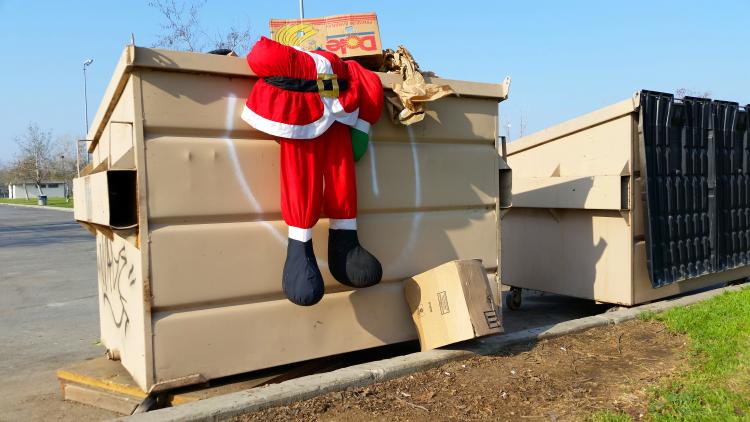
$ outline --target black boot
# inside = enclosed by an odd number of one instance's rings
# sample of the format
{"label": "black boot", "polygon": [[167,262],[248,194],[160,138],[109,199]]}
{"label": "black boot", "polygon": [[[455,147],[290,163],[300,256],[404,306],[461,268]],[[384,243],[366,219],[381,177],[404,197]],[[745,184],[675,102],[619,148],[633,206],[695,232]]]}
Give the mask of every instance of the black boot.
{"label": "black boot", "polygon": [[382,277],[382,268],[380,262],[370,253],[359,244],[356,230],[330,229],[329,234],[328,254],[329,268],[335,279],[341,283],[348,286],[358,288],[370,287],[378,283]]}
{"label": "black boot", "polygon": [[312,240],[303,242],[289,238],[288,242],[287,255],[283,270],[282,285],[283,291],[289,300],[294,303],[301,306],[308,306],[313,305],[320,301],[324,294],[324,286],[322,276],[317,264],[313,249]]}

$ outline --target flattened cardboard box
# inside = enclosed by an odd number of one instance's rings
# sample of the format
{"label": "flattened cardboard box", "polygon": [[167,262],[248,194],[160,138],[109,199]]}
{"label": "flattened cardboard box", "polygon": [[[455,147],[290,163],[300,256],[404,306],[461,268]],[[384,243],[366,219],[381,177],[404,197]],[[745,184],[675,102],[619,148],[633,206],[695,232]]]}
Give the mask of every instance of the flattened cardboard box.
{"label": "flattened cardboard box", "polygon": [[376,13],[367,13],[365,14],[351,14],[317,18],[299,19],[271,19],[269,24],[272,39],[285,45],[296,46],[308,51],[319,49],[330,51],[343,58],[363,58],[367,62],[379,65],[382,60],[382,49]]}
{"label": "flattened cardboard box", "polygon": [[460,260],[447,263],[406,280],[404,285],[406,299],[416,326],[422,350],[427,350],[474,338],[502,332],[501,322],[495,305],[486,272],[479,260]]}

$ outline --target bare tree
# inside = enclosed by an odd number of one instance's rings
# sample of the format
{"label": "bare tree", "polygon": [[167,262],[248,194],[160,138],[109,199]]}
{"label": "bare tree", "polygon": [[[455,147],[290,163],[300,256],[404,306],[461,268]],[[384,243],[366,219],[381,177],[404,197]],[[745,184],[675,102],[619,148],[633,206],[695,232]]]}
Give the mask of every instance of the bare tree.
{"label": "bare tree", "polygon": [[161,26],[163,32],[154,46],[186,51],[200,51],[203,47],[201,39],[203,35],[198,22],[198,17],[200,9],[205,5],[205,0],[196,2],[191,2],[189,6],[184,2],[177,3],[175,0],[155,0],[148,3],[149,6],[157,9],[161,14],[165,21]]}
{"label": "bare tree", "polygon": [[[23,179],[21,167],[18,155],[11,160],[11,161],[4,164],[1,177],[2,183],[10,188],[11,183],[12,185],[24,180]],[[26,197],[28,200],[28,193],[26,193]]]}
{"label": "bare tree", "polygon": [[686,88],[678,88],[675,92],[675,97],[679,98],[683,98],[687,96],[701,98],[711,98],[711,92],[707,91],[696,91]]}
{"label": "bare tree", "polygon": [[5,190],[7,189],[12,181],[12,170],[9,164],[1,160],[0,161],[0,197],[5,197],[9,192]]}
{"label": "bare tree", "polygon": [[214,41],[214,45],[215,49],[228,49],[238,53],[241,53],[249,49],[249,45],[251,44],[252,37],[249,28],[241,29],[231,25],[226,32],[218,31]]}
{"label": "bare tree", "polygon": [[18,158],[12,162],[12,168],[11,172],[13,183],[17,185],[20,183],[24,189],[25,199],[30,199],[28,188],[28,179],[26,175],[28,170],[26,162]]}
{"label": "bare tree", "polygon": [[[51,132],[41,130],[38,125],[34,123],[30,123],[27,128],[26,132],[15,139],[21,152],[16,158],[13,167],[13,176],[16,181],[24,183],[24,190],[26,182],[32,182],[36,185],[39,195],[43,195],[42,185],[44,181],[48,180],[52,173],[52,149]],[[28,199],[28,191],[26,195]]]}
{"label": "bare tree", "polygon": [[203,29],[200,23],[200,12],[208,0],[152,0],[147,4],[158,11],[162,16],[164,21],[161,25],[162,32],[154,46],[185,51],[204,51],[208,45],[213,49],[228,49],[234,51],[243,51],[247,49],[251,41],[250,27],[244,29],[231,26],[225,31],[217,30],[212,38]]}

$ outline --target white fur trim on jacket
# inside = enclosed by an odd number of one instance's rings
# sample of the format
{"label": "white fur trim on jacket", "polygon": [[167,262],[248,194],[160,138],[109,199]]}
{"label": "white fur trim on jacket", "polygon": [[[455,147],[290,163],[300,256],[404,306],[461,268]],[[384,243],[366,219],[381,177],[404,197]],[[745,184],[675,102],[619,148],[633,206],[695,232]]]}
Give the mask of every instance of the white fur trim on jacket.
{"label": "white fur trim on jacket", "polygon": [[[253,127],[265,133],[278,137],[290,139],[313,139],[323,134],[337,121],[348,126],[355,126],[358,122],[359,107],[351,112],[346,112],[338,99],[322,97],[323,109],[322,116],[314,122],[303,125],[299,125],[277,122],[258,115],[246,105],[241,114],[241,118]],[[329,60],[320,55],[309,52],[305,52],[313,59],[318,73],[333,73],[332,66]]]}
{"label": "white fur trim on jacket", "polygon": [[357,130],[366,134],[369,134],[370,129],[371,125],[370,123],[362,119],[358,118],[356,122],[352,127]]}

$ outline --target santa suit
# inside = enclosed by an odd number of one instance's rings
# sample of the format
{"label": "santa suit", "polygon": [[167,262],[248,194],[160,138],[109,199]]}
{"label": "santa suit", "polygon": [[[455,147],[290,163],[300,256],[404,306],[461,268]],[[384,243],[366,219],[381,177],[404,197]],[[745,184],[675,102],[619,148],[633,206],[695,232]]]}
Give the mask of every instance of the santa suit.
{"label": "santa suit", "polygon": [[[307,52],[283,45],[263,37],[253,48],[247,58],[250,67],[259,78],[252,90],[242,114],[243,119],[257,129],[277,137],[280,144],[281,209],[283,218],[289,226],[290,247],[297,247],[295,241],[309,244],[305,260],[310,261],[312,250],[312,227],[317,223],[322,209],[330,220],[329,260],[333,249],[334,254],[359,254],[363,251],[340,250],[346,244],[352,247],[359,247],[356,232],[357,199],[351,136],[350,130],[368,133],[371,124],[378,120],[383,104],[382,86],[379,77],[352,61],[343,61],[334,54],[326,51]],[[382,271],[377,263],[377,274],[368,274],[363,281],[356,273],[357,258],[339,259],[328,263],[332,273],[337,280],[354,287],[366,287],[379,281]],[[307,305],[317,302],[322,296],[322,279],[316,266],[303,271],[315,286],[311,295],[306,292],[305,281],[298,281],[302,286],[289,299],[296,303]],[[295,281],[287,280],[289,261],[296,256],[290,248],[285,266],[284,289],[288,296]]]}

